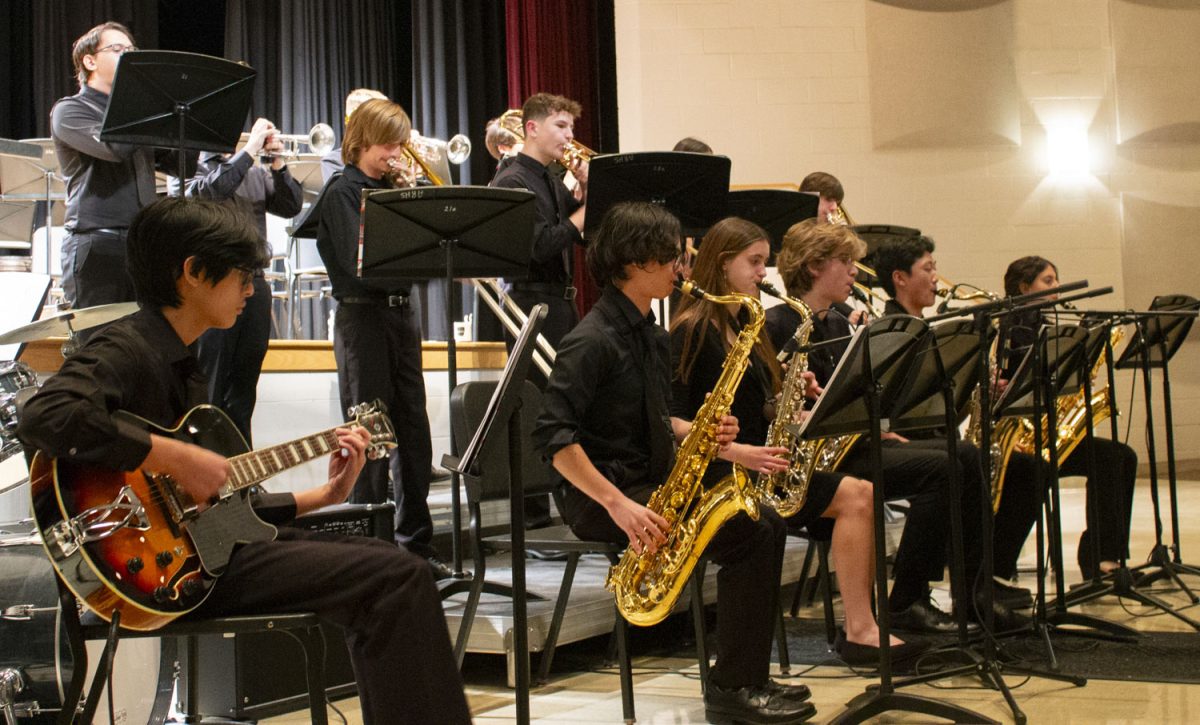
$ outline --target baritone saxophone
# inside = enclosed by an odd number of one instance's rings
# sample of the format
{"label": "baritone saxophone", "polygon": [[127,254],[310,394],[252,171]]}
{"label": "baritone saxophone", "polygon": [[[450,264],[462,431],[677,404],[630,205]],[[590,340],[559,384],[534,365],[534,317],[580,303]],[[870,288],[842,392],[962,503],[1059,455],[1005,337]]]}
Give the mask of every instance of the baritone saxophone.
{"label": "baritone saxophone", "polygon": [[737,303],[749,309],[750,320],[741,330],[727,355],[718,381],[695,416],[690,430],[680,446],[668,478],[650,497],[647,507],[664,518],[669,524],[664,543],[652,553],[638,553],[628,547],[620,561],[611,568],[605,586],[614,593],[618,611],[630,623],[641,626],[655,625],[670,614],[703,551],[722,525],[732,517],[743,512],[755,520],[760,515],[751,480],[743,467],[734,464],[733,472],[707,490],[701,484],[706,470],[717,454],[716,426],[729,412],[737,388],[749,363],[749,357],[766,319],[758,299],[742,294],[710,295],[686,280],[677,284],[683,292],[719,305]]}

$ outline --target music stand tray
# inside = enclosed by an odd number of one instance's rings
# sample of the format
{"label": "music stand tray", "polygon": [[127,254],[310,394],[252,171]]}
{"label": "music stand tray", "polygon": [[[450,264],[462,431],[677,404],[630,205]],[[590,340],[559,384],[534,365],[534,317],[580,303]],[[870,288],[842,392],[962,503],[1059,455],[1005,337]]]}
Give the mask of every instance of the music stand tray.
{"label": "music stand tray", "polygon": [[[1088,337],[1088,330],[1078,325],[1049,326],[1046,330],[1045,351],[1054,358],[1046,362],[1060,386],[1047,401],[1043,401],[1045,405],[1054,405],[1057,397],[1082,384],[1077,373]],[[1026,354],[1004,391],[993,405],[993,418],[1019,416],[1026,417],[1046,412],[1034,409],[1034,388],[1042,383],[1034,366],[1032,349]]]}
{"label": "music stand tray", "polygon": [[683,236],[698,237],[725,214],[729,185],[731,162],[728,157],[686,152],[641,152],[598,156],[589,163],[588,209],[585,219],[586,233],[593,233],[599,226],[606,212],[614,205],[628,201],[641,201],[660,205],[676,216],[681,223]]}
{"label": "music stand tray", "polygon": [[890,417],[891,429],[897,431],[917,430],[943,426],[946,422],[945,398],[942,394],[943,377],[949,377],[953,382],[954,402],[954,420],[960,420],[964,416],[972,394],[979,379],[978,355],[981,349],[981,343],[972,319],[957,319],[931,325],[931,333],[920,347],[905,384],[901,388]]}
{"label": "music stand tray", "polygon": [[[1148,348],[1148,366],[1153,367],[1161,367],[1176,353],[1183,343],[1194,321],[1194,317],[1184,316],[1160,318],[1156,317],[1147,319],[1144,324],[1144,336],[1136,336],[1124,350],[1114,366],[1118,369],[1138,369],[1143,365],[1142,358],[1144,349]],[[1199,301],[1190,295],[1176,294],[1156,296],[1150,306],[1150,311],[1170,311],[1196,309]]]}
{"label": "music stand tray", "polygon": [[752,189],[746,190],[730,191],[727,196],[726,214],[748,220],[763,228],[768,234],[772,258],[779,253],[784,235],[796,223],[816,216],[819,205],[819,195],[809,192],[772,189]]}

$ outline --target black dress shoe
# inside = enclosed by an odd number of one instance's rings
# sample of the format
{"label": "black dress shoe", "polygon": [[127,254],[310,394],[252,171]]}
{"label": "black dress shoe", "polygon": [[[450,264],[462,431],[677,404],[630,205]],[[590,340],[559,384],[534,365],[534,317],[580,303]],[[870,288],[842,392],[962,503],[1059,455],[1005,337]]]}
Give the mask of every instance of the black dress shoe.
{"label": "black dress shoe", "polygon": [[809,687],[803,684],[791,685],[780,683],[769,679],[764,688],[771,694],[776,694],[795,703],[800,703],[807,702],[811,697],[811,691]]}
{"label": "black dress shoe", "polygon": [[993,588],[993,593],[995,601],[1002,604],[1011,609],[1027,609],[1033,606],[1033,595],[1028,589],[994,581]]}
{"label": "black dress shoe", "polygon": [[726,689],[709,681],[704,695],[705,713],[708,722],[726,725],[742,724],[757,725],[778,725],[805,722],[816,714],[816,708],[809,702],[796,702],[781,692],[765,686],[751,686],[734,689]]}
{"label": "black dress shoe", "polygon": [[[879,662],[879,647],[846,641],[842,641],[837,649],[838,654],[841,660],[852,667],[876,667]],[[929,649],[929,644],[921,640],[912,640],[890,647],[891,662],[897,663],[912,659]]]}
{"label": "black dress shoe", "polygon": [[[935,606],[932,600],[918,600],[902,612],[891,612],[891,627],[894,631],[921,634],[954,634],[957,630],[957,624],[953,618]],[[978,626],[969,624],[968,632],[978,631]]]}
{"label": "black dress shoe", "polygon": [[454,577],[454,573],[451,567],[435,557],[429,557],[426,561],[436,581],[439,580],[449,579]]}
{"label": "black dress shoe", "polygon": [[[993,631],[998,634],[1024,629],[1030,627],[1032,622],[1030,618],[1015,611],[998,600],[992,603],[993,621]],[[987,604],[982,597],[976,595],[975,607],[969,614],[970,619],[982,622],[986,609]]]}

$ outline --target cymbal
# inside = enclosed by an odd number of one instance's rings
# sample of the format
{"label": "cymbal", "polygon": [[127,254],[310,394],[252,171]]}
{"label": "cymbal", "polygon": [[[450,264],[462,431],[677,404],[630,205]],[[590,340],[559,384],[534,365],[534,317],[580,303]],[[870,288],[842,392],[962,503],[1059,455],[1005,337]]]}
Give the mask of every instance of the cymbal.
{"label": "cymbal", "polygon": [[114,321],[137,311],[139,307],[135,302],[126,302],[103,305],[60,313],[11,330],[0,335],[0,345],[30,342],[57,336],[64,336]]}

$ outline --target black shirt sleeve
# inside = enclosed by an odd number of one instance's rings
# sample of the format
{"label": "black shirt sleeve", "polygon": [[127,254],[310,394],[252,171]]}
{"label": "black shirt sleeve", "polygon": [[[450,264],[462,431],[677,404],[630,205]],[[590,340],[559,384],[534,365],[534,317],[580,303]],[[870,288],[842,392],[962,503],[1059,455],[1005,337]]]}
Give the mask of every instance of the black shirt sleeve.
{"label": "black shirt sleeve", "polygon": [[557,353],[554,366],[543,395],[543,407],[533,434],[535,445],[547,461],[551,461],[559,450],[580,441],[580,434],[586,415],[596,401],[596,394],[600,381],[607,379],[613,358],[611,346],[595,336],[567,335]]}

